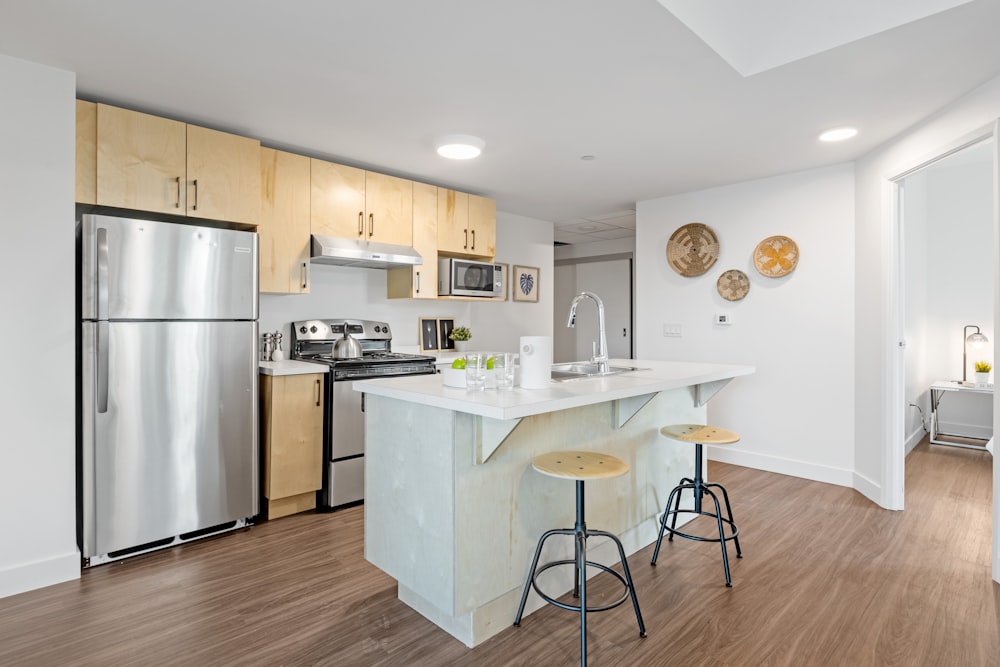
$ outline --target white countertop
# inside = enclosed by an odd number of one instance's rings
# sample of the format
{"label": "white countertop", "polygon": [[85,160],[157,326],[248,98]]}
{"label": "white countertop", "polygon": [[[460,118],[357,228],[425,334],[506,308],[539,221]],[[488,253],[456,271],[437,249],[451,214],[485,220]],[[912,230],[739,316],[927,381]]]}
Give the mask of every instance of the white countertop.
{"label": "white countertop", "polygon": [[723,380],[754,373],[756,367],[743,365],[617,359],[610,362],[614,366],[635,366],[642,370],[609,376],[552,383],[551,388],[500,390],[493,389],[477,392],[443,386],[441,374],[356,381],[353,389],[371,394],[498,419],[513,419],[587,405]]}
{"label": "white countertop", "polygon": [[259,361],[259,371],[261,374],[277,376],[306,374],[317,373],[326,373],[330,370],[328,365],[294,360],[285,360],[277,362],[267,361]]}

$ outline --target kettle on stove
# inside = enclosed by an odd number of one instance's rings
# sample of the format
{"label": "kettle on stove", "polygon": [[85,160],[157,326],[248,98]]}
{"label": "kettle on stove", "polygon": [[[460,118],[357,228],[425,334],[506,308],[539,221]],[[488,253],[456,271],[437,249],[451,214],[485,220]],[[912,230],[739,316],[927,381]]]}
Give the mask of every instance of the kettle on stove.
{"label": "kettle on stove", "polygon": [[344,325],[344,333],[343,337],[335,342],[332,352],[333,359],[345,359],[358,358],[362,357],[362,350],[360,342],[352,337],[348,330],[348,324],[345,320]]}

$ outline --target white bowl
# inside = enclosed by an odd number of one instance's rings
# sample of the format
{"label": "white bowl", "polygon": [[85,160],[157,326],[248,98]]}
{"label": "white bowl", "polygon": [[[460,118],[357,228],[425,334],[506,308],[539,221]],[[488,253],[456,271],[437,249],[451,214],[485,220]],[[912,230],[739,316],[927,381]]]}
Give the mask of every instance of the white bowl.
{"label": "white bowl", "polygon": [[447,367],[439,369],[441,370],[442,382],[444,386],[462,388],[466,388],[466,373],[465,369],[459,369]]}

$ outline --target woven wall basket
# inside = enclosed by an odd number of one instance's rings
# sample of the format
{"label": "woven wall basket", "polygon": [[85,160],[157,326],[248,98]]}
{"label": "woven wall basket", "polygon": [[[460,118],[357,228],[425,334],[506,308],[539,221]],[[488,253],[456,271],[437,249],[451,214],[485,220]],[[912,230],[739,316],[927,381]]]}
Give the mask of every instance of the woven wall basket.
{"label": "woven wall basket", "polygon": [[666,255],[669,265],[679,274],[686,277],[692,277],[704,274],[714,265],[718,258],[720,249],[719,241],[713,230],[702,223],[690,223],[679,228],[672,234],[667,243]]}
{"label": "woven wall basket", "polygon": [[767,277],[775,278],[787,275],[796,268],[799,258],[799,250],[796,242],[785,236],[773,236],[765,239],[758,244],[754,251],[754,264],[759,273]]}

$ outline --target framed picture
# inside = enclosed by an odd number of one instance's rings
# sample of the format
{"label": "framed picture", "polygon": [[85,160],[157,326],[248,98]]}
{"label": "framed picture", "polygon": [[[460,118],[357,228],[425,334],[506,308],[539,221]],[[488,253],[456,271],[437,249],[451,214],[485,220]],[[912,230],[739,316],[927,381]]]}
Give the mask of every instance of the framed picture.
{"label": "framed picture", "polygon": [[440,349],[438,333],[438,320],[435,318],[419,318],[419,330],[420,352],[436,351]]}
{"label": "framed picture", "polygon": [[538,302],[539,284],[539,268],[514,265],[510,280],[512,288],[512,301],[531,302]]}
{"label": "framed picture", "polygon": [[454,319],[442,319],[437,319],[440,338],[440,350],[455,350],[455,342],[449,338],[451,332],[454,328]]}

